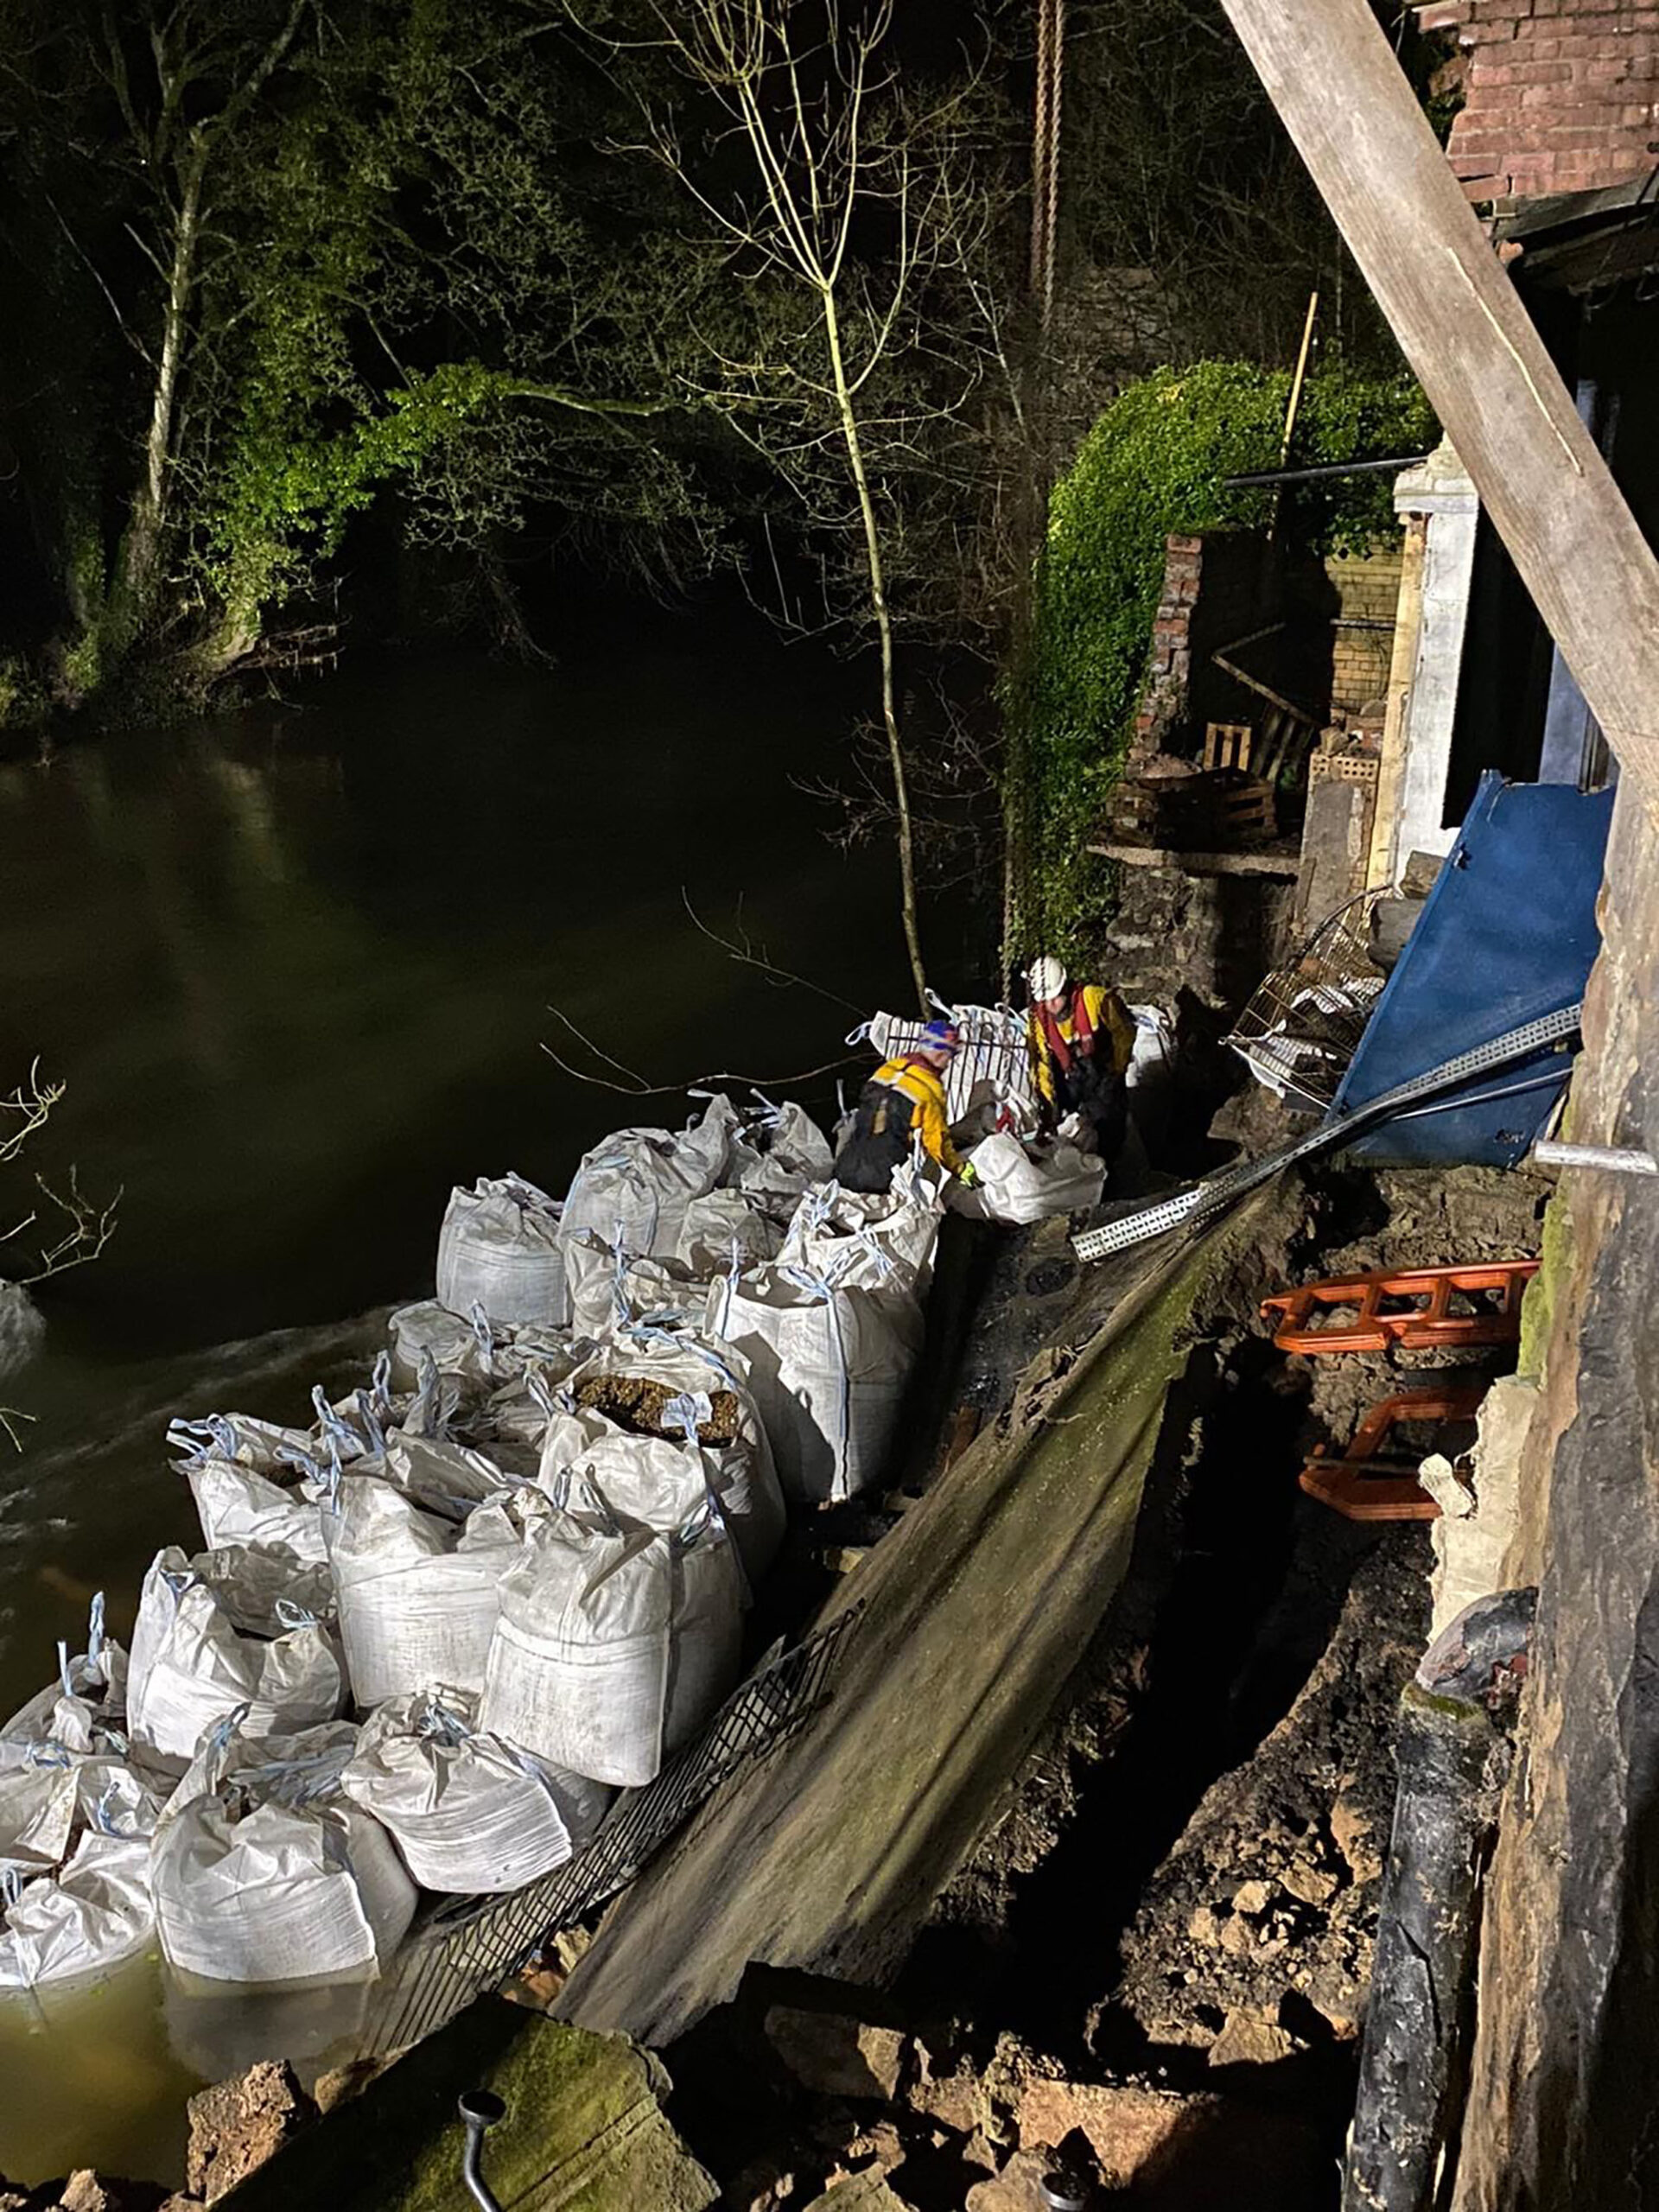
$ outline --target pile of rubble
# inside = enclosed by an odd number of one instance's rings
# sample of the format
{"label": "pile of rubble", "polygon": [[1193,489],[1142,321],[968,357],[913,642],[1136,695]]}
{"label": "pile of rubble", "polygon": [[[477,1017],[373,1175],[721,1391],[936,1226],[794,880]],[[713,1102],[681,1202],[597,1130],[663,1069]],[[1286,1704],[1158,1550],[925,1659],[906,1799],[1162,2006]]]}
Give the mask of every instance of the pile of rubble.
{"label": "pile of rubble", "polygon": [[1199,2177],[1226,2171],[1235,2203],[1294,2196],[1321,2154],[1317,2139],[1280,2101],[1238,2086],[1248,2068],[1179,2085],[1157,2072],[1079,2075],[1008,2033],[982,2035],[956,2022],[910,2022],[891,2002],[842,1984],[753,1969],[728,2011],[673,2056],[679,2087],[669,2112],[722,2187],[722,2202],[739,2212],[1039,2212],[1071,2200],[1093,2206],[1122,2192],[1139,2207],[1208,2203]]}

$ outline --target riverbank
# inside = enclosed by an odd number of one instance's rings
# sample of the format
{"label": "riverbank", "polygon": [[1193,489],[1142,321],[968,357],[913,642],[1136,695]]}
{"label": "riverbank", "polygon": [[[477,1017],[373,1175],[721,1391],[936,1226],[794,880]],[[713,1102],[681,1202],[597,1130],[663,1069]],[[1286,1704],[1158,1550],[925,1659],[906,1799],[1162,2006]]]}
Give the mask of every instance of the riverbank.
{"label": "riverbank", "polygon": [[[667,2107],[697,2159],[742,2212],[797,2212],[842,2174],[922,2212],[1013,2179],[1081,2130],[1103,2173],[1166,2211],[1232,2201],[1246,2169],[1281,2207],[1325,2207],[1348,2113],[1391,1794],[1394,1701],[1421,1647],[1425,1548],[1413,1531],[1355,1529],[1294,1490],[1300,1450],[1343,1433],[1353,1408],[1318,1372],[1271,1353],[1255,1313],[1267,1289],[1323,1267],[1442,1257],[1470,1240],[1535,1230],[1539,1192],[1520,1177],[1338,1176],[1281,1184],[1197,1251],[1079,1273],[1057,1221],[1030,1232],[962,1232],[942,1255],[932,1360],[893,1489],[802,1524],[766,1596],[766,1635],[854,1609],[859,1624],[831,1707],[728,1786],[585,1942],[563,1942],[519,1993],[588,2028],[625,2029],[663,2052],[677,2086]],[[886,2056],[858,2092],[823,2055],[849,2036]],[[826,2019],[808,2038],[777,2026],[779,2008]],[[982,1417],[977,1441],[952,1457],[967,1408]]]}

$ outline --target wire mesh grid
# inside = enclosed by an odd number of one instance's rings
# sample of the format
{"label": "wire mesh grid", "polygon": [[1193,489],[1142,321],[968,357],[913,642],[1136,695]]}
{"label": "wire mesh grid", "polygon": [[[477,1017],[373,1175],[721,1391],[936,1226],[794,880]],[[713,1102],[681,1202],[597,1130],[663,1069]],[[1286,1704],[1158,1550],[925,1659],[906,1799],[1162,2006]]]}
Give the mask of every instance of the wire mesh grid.
{"label": "wire mesh grid", "polygon": [[[964,1117],[988,1084],[999,1097],[1031,1096],[1031,1081],[1024,1017],[1008,1008],[963,1006],[946,1010],[958,1029],[960,1043],[944,1075],[947,1114],[953,1122]],[[919,1019],[880,1014],[870,1024],[870,1042],[885,1058],[915,1049],[925,1026]]]}
{"label": "wire mesh grid", "polygon": [[1319,1111],[1330,1107],[1387,979],[1370,957],[1372,917],[1378,904],[1400,895],[1391,886],[1359,893],[1322,921],[1290,962],[1263,977],[1227,1040],[1244,1058],[1258,1079],[1281,1097]]}
{"label": "wire mesh grid", "polygon": [[626,1885],[721,1783],[752,1755],[771,1747],[826,1702],[847,1639],[862,1607],[854,1605],[792,1649],[766,1659],[732,1695],[698,1738],[668,1763],[652,1783],[621,1795],[591,1843],[563,1867],[507,1897],[452,1902],[442,1908],[404,1948],[380,1992],[359,2046],[365,2056],[400,2050],[435,2031],[474,1999],[507,1980],[560,1929],[573,1925]]}

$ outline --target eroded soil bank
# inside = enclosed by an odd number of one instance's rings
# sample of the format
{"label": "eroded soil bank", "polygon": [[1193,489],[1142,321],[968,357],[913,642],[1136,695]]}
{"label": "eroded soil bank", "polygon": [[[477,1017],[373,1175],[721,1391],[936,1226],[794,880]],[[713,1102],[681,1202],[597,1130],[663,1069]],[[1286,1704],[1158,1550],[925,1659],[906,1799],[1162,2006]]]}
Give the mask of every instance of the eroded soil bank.
{"label": "eroded soil bank", "polygon": [[[1323,1274],[1537,1252],[1545,1185],[1520,1175],[1334,1171],[1281,1184],[1195,1303],[1149,1465],[1132,1560],[1120,1590],[1020,1768],[897,1971],[878,1989],[761,1968],[665,2054],[677,2086],[670,2108],[695,2150],[743,2212],[791,2212],[817,2203],[1007,2209],[1026,2205],[1038,2166],[1066,2157],[1122,2202],[1168,2209],[1268,2202],[1287,2212],[1335,2205],[1393,1801],[1395,1707],[1427,1637],[1430,1549],[1424,1527],[1351,1523],[1302,1494],[1295,1473],[1313,1445],[1344,1446],[1366,1406],[1449,1363],[1442,1354],[1305,1358],[1277,1353],[1256,1309],[1268,1290]],[[957,1396],[988,1410],[1035,1344],[1062,1347],[1086,1323],[1088,1294],[1055,1224],[1002,1250],[988,1270]],[[1460,1357],[1471,1376],[1514,1364],[1511,1348]]]}

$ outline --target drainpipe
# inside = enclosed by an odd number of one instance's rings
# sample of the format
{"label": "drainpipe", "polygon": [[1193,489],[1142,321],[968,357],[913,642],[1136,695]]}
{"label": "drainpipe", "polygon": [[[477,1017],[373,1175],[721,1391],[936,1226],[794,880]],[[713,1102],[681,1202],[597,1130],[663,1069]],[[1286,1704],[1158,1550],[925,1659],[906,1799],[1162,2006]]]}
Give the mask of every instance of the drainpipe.
{"label": "drainpipe", "polygon": [[1441,2168],[1459,2131],[1471,2041],[1483,1878],[1497,1832],[1499,1797],[1513,1755],[1510,1732],[1524,1675],[1537,1592],[1530,1587],[1489,1595],[1465,1609],[1435,1640],[1402,1695],[1397,1738],[1398,1787],[1361,2054],[1357,2099],[1344,2170],[1341,2212],[1426,2212],[1444,2201]]}

